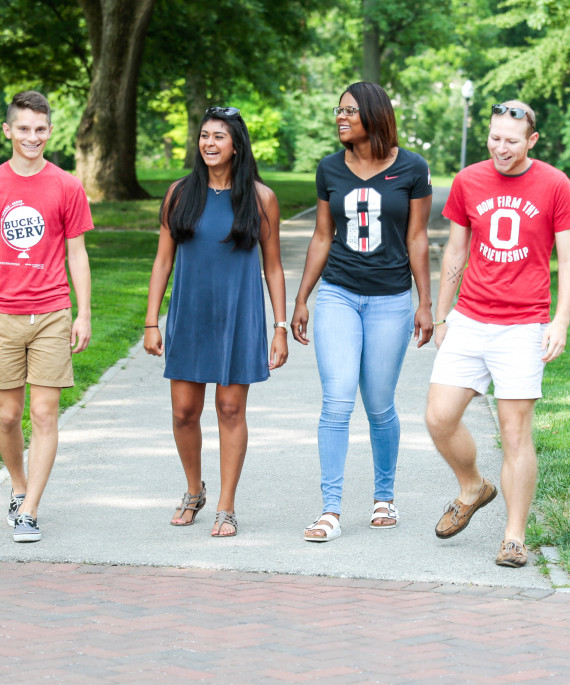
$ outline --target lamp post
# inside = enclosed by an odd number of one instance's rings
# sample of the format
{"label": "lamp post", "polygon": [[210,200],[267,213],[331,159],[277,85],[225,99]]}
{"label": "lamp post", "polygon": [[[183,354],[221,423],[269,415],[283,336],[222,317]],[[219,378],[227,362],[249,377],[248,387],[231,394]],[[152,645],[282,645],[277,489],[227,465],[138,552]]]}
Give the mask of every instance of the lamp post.
{"label": "lamp post", "polygon": [[468,125],[469,103],[474,94],[474,87],[471,80],[466,80],[462,87],[462,95],[465,100],[464,113],[462,137],[461,151],[460,168],[463,169],[466,163],[466,153],[467,133]]}

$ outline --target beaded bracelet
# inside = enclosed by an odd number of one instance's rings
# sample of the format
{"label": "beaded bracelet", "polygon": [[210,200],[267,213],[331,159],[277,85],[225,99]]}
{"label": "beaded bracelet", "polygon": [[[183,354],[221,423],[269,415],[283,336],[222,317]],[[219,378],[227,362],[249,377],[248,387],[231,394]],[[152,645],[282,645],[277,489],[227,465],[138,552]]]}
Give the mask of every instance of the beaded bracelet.
{"label": "beaded bracelet", "polygon": [[434,321],[432,322],[434,326],[440,325],[446,323],[446,319],[444,319],[440,321]]}

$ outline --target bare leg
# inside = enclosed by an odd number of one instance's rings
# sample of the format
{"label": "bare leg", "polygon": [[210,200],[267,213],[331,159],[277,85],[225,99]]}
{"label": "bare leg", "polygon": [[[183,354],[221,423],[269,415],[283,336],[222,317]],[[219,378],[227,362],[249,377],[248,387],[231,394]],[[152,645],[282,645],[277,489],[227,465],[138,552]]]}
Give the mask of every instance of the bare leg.
{"label": "bare leg", "polygon": [[27,480],[23,463],[24,439],[21,423],[24,409],[25,395],[25,386],[13,389],[0,390],[0,454],[9,472],[14,493],[23,495],[27,489]]}
{"label": "bare leg", "polygon": [[507,524],[505,532],[505,540],[515,540],[522,544],[525,540],[526,525],[536,485],[537,471],[536,455],[532,439],[532,420],[535,400],[509,400],[497,399],[497,405],[504,456],[504,460],[501,478],[501,484],[507,507]]}
{"label": "bare leg", "polygon": [[57,388],[35,385],[30,385],[30,415],[32,426],[32,436],[28,456],[28,479],[26,496],[20,507],[20,513],[27,513],[36,518],[40,500],[48,480],[56,456],[58,443],[58,425],[59,403],[61,389]]}
{"label": "bare leg", "polygon": [[427,426],[436,447],[452,469],[459,483],[461,490],[458,498],[465,504],[471,504],[476,500],[483,480],[476,463],[476,446],[472,436],[461,420],[467,406],[476,393],[472,389],[448,386],[432,383],[429,390],[426,418]]}
{"label": "bare leg", "polygon": [[[195,495],[199,493],[202,487],[201,470],[201,458],[202,438],[200,420],[203,409],[206,384],[177,380],[171,380],[171,391],[174,438],[187,481],[187,492]],[[181,519],[175,512],[171,521],[176,524],[187,523],[192,520],[195,515],[193,511],[187,510]]]}
{"label": "bare leg", "polygon": [[[244,461],[247,448],[248,434],[246,419],[246,408],[249,385],[233,384],[225,387],[218,384],[216,391],[216,407],[218,418],[220,441],[220,456],[221,492],[217,510],[235,513],[235,496]],[[211,533],[223,536],[236,532],[229,523],[224,523],[219,531],[215,525]]]}

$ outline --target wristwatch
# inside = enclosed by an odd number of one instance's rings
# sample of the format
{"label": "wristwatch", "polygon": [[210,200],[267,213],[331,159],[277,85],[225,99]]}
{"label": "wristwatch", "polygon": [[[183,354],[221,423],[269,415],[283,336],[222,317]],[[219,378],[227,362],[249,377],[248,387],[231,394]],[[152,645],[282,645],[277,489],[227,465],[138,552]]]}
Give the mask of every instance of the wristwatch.
{"label": "wristwatch", "polygon": [[290,332],[290,325],[287,321],[284,321],[280,322],[275,322],[274,324],[274,328],[284,328],[288,334],[289,330]]}

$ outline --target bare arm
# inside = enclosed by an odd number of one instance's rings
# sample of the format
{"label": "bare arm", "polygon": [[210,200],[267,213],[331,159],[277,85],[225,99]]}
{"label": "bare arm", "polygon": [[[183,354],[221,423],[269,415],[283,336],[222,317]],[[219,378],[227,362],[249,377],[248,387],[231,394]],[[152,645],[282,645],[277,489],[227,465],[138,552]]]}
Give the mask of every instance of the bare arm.
{"label": "bare arm", "polygon": [[70,342],[73,353],[79,353],[86,349],[91,337],[91,279],[88,255],[85,246],[84,234],[72,238],[67,240],[67,257],[69,269],[77,301],[77,317],[72,325]]}
{"label": "bare arm", "polygon": [[570,229],[555,234],[556,246],[558,258],[558,300],[555,315],[552,321],[545,330],[542,343],[542,349],[546,351],[543,357],[544,362],[552,361],[564,352],[567,336],[567,331],[570,321]]}
{"label": "bare arm", "polygon": [[328,202],[318,198],[317,207],[316,227],[308,249],[303,275],[297,296],[295,309],[291,325],[294,338],[299,342],[306,345],[310,342],[307,336],[307,327],[309,316],[307,305],[308,299],[326,264],[330,249],[335,233],[335,226]]}
{"label": "bare arm", "polygon": [[[261,226],[260,245],[263,261],[263,269],[276,323],[286,321],[286,298],[284,274],[281,259],[279,233],[279,206],[274,192],[265,186],[258,184],[258,191],[264,212],[260,212],[262,222]],[[283,328],[276,328],[270,348],[269,368],[274,369],[282,366],[288,359],[287,331]]]}
{"label": "bare arm", "polygon": [[[451,308],[455,294],[460,283],[462,274],[469,255],[469,245],[471,234],[471,229],[459,225],[451,221],[449,239],[444,252],[438,297],[435,315],[436,322],[445,319]],[[434,340],[438,348],[443,340],[447,331],[447,324],[436,325]]]}
{"label": "bare arm", "polygon": [[411,269],[417,289],[419,298],[419,305],[415,314],[414,325],[414,335],[418,348],[429,342],[433,333],[433,322],[431,308],[432,302],[431,298],[429,252],[429,246],[427,228],[432,201],[432,195],[426,197],[411,200],[406,241]]}
{"label": "bare arm", "polygon": [[176,250],[176,243],[172,238],[169,230],[165,225],[161,226],[157,253],[152,269],[149,287],[147,313],[144,326],[153,326],[145,329],[144,340],[144,348],[148,354],[159,356],[163,355],[164,347],[161,334],[157,324],[161,305],[173,267]]}

